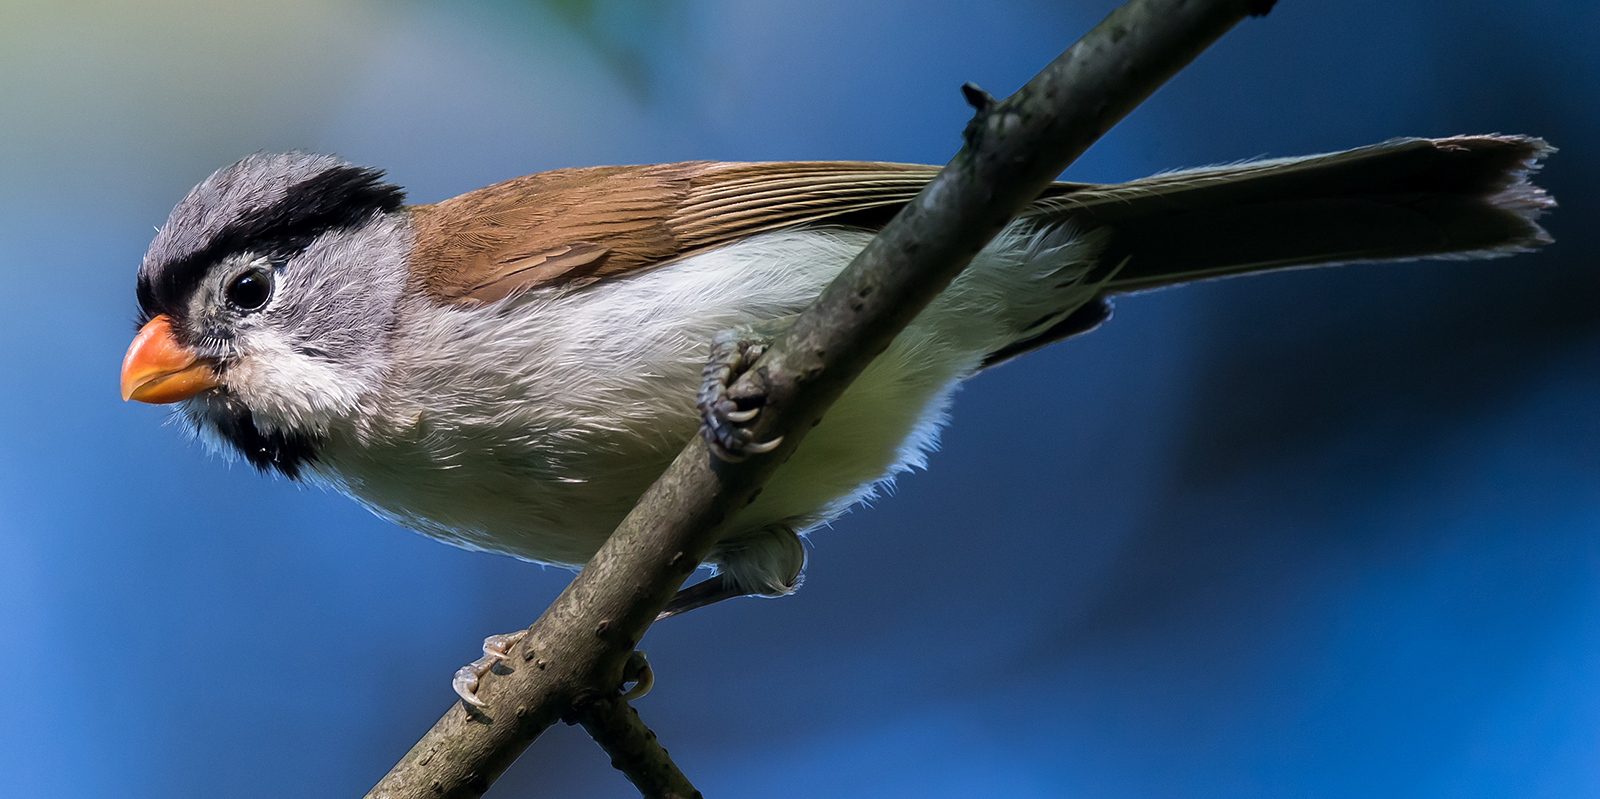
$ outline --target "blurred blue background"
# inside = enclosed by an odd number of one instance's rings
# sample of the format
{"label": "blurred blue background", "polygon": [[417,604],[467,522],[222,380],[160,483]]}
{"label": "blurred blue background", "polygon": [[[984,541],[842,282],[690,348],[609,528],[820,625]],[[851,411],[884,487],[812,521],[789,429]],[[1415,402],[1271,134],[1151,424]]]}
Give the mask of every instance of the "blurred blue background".
{"label": "blurred blue background", "polygon": [[[1543,135],[1562,148],[1539,179],[1563,205],[1546,220],[1558,243],[1541,253],[1493,262],[1358,267],[1222,282],[1122,300],[1111,325],[970,382],[930,472],[903,478],[895,494],[814,535],[807,585],[789,600],[731,602],[660,625],[645,640],[660,683],[638,707],[710,797],[1582,797],[1600,794],[1600,254],[1596,218],[1600,6],[1588,0],[1433,0],[1422,2],[1284,0],[1269,17],[1241,25],[1107,136],[1066,176],[1112,182],[1183,166],[1347,148],[1396,136],[1500,131]],[[384,167],[422,203],[532,171],[575,165],[709,159],[947,160],[969,113],[956,88],[970,79],[1000,96],[1013,90],[1115,5],[1107,0],[808,2],[562,0],[558,2],[13,0],[0,7],[0,337],[0,597],[0,795],[8,797],[348,797],[362,794],[453,700],[448,679],[487,635],[526,626],[570,575],[436,543],[378,521],[344,498],[228,467],[166,425],[163,409],[118,402],[116,368],[132,332],[134,271],[152,232],[183,192],[214,169],[253,151],[305,148]],[[489,795],[634,796],[580,730],[557,727],[538,742]]]}

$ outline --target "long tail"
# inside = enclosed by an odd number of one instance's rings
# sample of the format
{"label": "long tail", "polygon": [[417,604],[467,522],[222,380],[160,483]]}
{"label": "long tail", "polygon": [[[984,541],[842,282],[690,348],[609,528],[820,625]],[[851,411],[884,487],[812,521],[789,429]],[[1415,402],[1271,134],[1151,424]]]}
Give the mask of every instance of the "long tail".
{"label": "long tail", "polygon": [[[1436,139],[1400,138],[1343,152],[1184,170],[1111,186],[1058,184],[1037,201],[1027,215],[1046,223],[1069,222],[1080,230],[1108,229],[1110,234],[1091,280],[1104,281],[1103,294],[1128,293],[1199,280],[1281,269],[1374,261],[1493,258],[1532,250],[1553,240],[1536,221],[1555,201],[1528,179],[1553,148],[1541,139],[1522,136],[1477,135]],[[1104,302],[1095,302],[1052,327],[993,354],[986,363],[992,364],[1094,327],[1109,314]]]}

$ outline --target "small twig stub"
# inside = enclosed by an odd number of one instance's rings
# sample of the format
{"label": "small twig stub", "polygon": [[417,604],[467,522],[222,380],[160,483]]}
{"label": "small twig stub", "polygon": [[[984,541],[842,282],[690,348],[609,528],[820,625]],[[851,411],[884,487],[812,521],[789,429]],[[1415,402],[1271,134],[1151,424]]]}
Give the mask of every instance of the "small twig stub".
{"label": "small twig stub", "polygon": [[962,85],[960,89],[967,103],[976,111],[980,113],[986,112],[997,102],[994,97],[972,82],[968,82]]}

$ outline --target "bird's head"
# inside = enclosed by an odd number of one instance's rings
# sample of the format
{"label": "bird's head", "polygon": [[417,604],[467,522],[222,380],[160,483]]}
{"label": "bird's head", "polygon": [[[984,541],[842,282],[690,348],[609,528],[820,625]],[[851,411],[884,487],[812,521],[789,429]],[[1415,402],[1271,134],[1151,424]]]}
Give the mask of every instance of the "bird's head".
{"label": "bird's head", "polygon": [[229,443],[254,465],[293,477],[314,457],[318,440],[340,418],[351,414],[380,378],[398,300],[405,287],[409,231],[400,210],[404,194],[377,170],[354,166],[333,157],[291,153],[252,156],[218,171],[190,191],[160,228],[138,272],[139,330],[123,362],[122,397],[152,403],[181,403],[182,415],[203,435]]}

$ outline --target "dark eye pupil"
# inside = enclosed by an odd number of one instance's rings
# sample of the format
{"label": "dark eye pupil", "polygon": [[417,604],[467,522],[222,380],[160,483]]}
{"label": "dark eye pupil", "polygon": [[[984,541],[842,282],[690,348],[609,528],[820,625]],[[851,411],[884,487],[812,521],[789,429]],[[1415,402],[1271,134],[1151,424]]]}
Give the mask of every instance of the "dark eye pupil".
{"label": "dark eye pupil", "polygon": [[270,295],[270,278],[265,274],[258,271],[244,273],[233,279],[226,289],[226,297],[231,304],[242,310],[257,310],[266,303]]}

